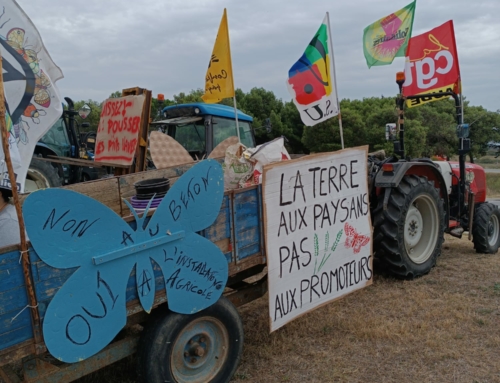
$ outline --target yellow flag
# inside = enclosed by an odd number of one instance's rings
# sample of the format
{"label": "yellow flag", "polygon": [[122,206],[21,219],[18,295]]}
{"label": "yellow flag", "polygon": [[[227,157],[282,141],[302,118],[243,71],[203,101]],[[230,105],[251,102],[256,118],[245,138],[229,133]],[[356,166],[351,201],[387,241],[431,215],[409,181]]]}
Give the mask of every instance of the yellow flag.
{"label": "yellow flag", "polygon": [[230,49],[230,43],[226,10],[225,8],[222,18],[206,74],[205,94],[201,97],[205,103],[216,103],[225,98],[234,97],[234,87]]}

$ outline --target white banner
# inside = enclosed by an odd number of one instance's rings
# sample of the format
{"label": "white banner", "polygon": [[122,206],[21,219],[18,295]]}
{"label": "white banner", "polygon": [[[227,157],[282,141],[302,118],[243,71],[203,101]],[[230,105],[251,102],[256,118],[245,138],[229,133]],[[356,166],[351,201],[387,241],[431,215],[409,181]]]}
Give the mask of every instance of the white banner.
{"label": "white banner", "polygon": [[[62,115],[62,101],[55,83],[59,79],[63,77],[62,71],[55,65],[46,49],[36,28],[29,18],[14,0],[4,0],[0,12],[0,48],[3,61],[3,77],[6,102],[6,121],[9,134],[9,146],[18,188],[23,192],[27,172],[37,142]],[[0,144],[0,186],[10,188],[11,184],[6,166],[4,153]]]}
{"label": "white banner", "polygon": [[367,178],[367,146],[331,153],[317,154],[290,161],[285,161],[265,166],[263,179],[264,215],[269,282],[269,310],[271,331],[278,329],[295,318],[320,306],[372,283],[372,230],[369,212],[369,202]]}

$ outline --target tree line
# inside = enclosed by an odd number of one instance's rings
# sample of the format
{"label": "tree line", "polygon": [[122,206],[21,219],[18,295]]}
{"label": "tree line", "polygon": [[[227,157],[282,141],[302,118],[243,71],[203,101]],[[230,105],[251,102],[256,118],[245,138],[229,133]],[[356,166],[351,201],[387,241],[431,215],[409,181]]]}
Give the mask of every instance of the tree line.
{"label": "tree line", "polygon": [[[253,124],[258,145],[283,135],[286,139],[286,146],[290,153],[307,153],[341,150],[341,143],[338,117],[334,117],[312,127],[307,127],[303,125],[298,111],[292,101],[284,101],[276,97],[274,93],[263,88],[254,88],[245,94],[240,88],[236,90],[237,108],[254,118]],[[453,99],[446,99],[411,108],[405,108],[405,147],[407,155],[411,157],[432,157],[437,156],[450,157],[458,153],[458,144],[455,105]],[[340,103],[344,143],[345,147],[369,145],[370,151],[385,150],[388,155],[394,151],[392,141],[386,141],[385,129],[386,123],[397,123],[397,110],[394,97],[381,96],[357,100],[343,99]],[[489,141],[500,141],[500,109],[495,112],[487,110],[481,106],[471,106],[468,100],[464,100],[464,121],[470,125],[470,136],[472,144],[471,159],[485,155]],[[160,103],[157,98],[152,98],[151,119],[161,119],[160,109],[166,106],[194,102],[202,102],[201,97],[204,92],[201,88],[186,94],[182,92]],[[87,120],[90,124],[89,130],[97,131],[102,102],[91,100],[75,102],[76,110],[85,104],[90,106],[92,110]],[[272,128],[270,133],[264,128],[265,122],[269,117]],[[232,98],[220,102],[229,106],[233,106]],[[122,96],[120,91],[111,94],[109,98]]]}

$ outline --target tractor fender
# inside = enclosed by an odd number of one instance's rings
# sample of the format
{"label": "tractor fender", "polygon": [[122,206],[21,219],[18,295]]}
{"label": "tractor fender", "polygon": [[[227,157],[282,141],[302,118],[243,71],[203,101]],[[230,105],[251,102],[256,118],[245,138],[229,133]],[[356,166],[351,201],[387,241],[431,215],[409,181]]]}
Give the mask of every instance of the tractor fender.
{"label": "tractor fender", "polygon": [[449,218],[449,198],[446,183],[439,167],[430,160],[422,160],[424,161],[402,162],[404,161],[392,163],[394,170],[393,172],[385,172],[380,169],[375,178],[374,186],[378,189],[377,194],[381,193],[385,190],[384,203],[384,210],[386,209],[391,189],[399,186],[401,181],[405,175],[415,175],[425,177],[429,180],[434,181],[435,187],[439,189],[441,198],[443,199],[445,212],[445,222],[448,222]]}

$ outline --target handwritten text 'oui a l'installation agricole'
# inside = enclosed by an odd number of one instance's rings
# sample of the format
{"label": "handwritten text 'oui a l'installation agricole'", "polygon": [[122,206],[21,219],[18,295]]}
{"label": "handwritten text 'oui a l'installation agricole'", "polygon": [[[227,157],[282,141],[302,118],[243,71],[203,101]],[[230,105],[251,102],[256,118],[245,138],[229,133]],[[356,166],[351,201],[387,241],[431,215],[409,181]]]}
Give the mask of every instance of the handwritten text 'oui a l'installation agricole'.
{"label": "handwritten text 'oui a l'installation agricole'", "polygon": [[372,235],[369,213],[368,186],[366,176],[366,147],[310,156],[269,166],[265,170],[264,186],[266,237],[269,273],[269,311],[272,332],[297,317],[319,306],[370,284],[372,280],[372,268],[371,245]]}

